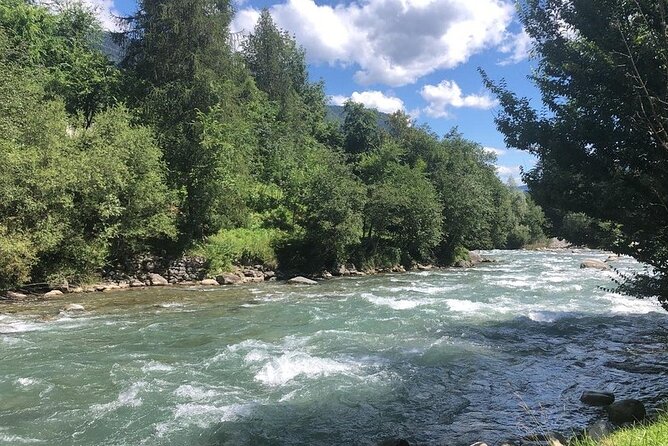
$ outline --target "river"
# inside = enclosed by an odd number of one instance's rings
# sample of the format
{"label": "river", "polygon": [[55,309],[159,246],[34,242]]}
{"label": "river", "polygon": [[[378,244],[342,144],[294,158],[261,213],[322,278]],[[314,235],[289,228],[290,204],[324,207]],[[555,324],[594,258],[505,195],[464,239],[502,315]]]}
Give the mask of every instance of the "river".
{"label": "river", "polygon": [[[606,259],[606,253],[593,251],[489,251],[482,254],[497,261],[469,269],[452,269],[335,279],[310,287],[271,283],[234,287],[169,287],[82,296],[74,299],[87,307],[82,314],[57,313],[64,300],[0,306],[0,444],[89,445],[375,445],[385,438],[404,438],[417,445],[467,445],[480,440],[493,444],[500,439],[553,430],[567,433],[600,416],[600,410],[582,407],[578,400],[583,389],[612,390],[620,398],[637,397],[653,408],[666,396],[668,316],[653,300],[637,300],[605,291],[615,273],[578,268],[584,258]],[[640,270],[640,265],[628,257],[613,263],[623,271]]]}

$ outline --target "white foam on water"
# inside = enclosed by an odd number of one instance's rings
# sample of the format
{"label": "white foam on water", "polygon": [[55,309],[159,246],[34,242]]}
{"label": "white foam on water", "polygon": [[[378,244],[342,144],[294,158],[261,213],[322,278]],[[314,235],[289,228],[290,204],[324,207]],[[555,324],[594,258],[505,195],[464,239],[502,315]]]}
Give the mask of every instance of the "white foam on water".
{"label": "white foam on water", "polygon": [[664,311],[661,306],[655,298],[639,299],[614,293],[607,293],[600,297],[600,300],[610,302],[612,313],[625,314],[647,314],[653,312],[662,312]]}
{"label": "white foam on water", "polygon": [[450,311],[462,313],[477,313],[482,311],[488,308],[490,304],[485,304],[481,302],[474,302],[469,300],[463,299],[446,299],[445,301],[449,307]]}
{"label": "white foam on water", "polygon": [[219,392],[213,389],[206,387],[196,386],[188,384],[179,386],[174,392],[175,396],[193,401],[209,401],[219,396],[220,394]]}
{"label": "white foam on water", "polygon": [[10,445],[23,444],[29,444],[44,443],[44,440],[37,439],[24,437],[16,435],[8,434],[4,434],[0,433],[0,444]]}
{"label": "white foam on water", "polygon": [[45,328],[45,324],[32,321],[9,317],[10,316],[0,316],[0,334],[10,334],[30,332],[35,331],[42,330]]}
{"label": "white foam on water", "polygon": [[143,373],[156,372],[166,372],[173,371],[174,367],[167,364],[162,363],[155,361],[151,361],[141,367]]}
{"label": "white foam on water", "polygon": [[174,308],[180,308],[184,307],[184,304],[183,303],[175,302],[170,302],[166,303],[156,304],[155,306],[159,308],[167,308],[165,309]]}
{"label": "white foam on water", "polygon": [[113,411],[121,407],[140,407],[143,403],[142,399],[138,396],[139,392],[145,388],[148,384],[146,381],[139,381],[134,383],[128,388],[120,392],[116,400],[103,404],[96,404],[91,406],[92,411],[102,414]]}
{"label": "white foam on water", "polygon": [[247,353],[244,358],[244,361],[248,363],[260,362],[266,360],[270,358],[270,354],[265,350],[254,349]]}
{"label": "white foam on water", "polygon": [[[176,421],[183,423],[193,424],[201,428],[205,428],[215,423],[231,421],[250,414],[252,406],[247,404],[235,404],[219,406],[212,404],[186,403],[184,404],[178,404],[173,411],[173,416]],[[162,428],[163,434],[169,431],[169,429]]]}
{"label": "white foam on water", "polygon": [[25,387],[29,387],[39,383],[39,380],[27,377],[21,377],[23,378],[19,378],[14,382],[18,386]]}
{"label": "white foam on water", "polygon": [[288,352],[277,358],[273,358],[266,364],[262,368],[255,376],[256,380],[267,386],[281,386],[298,377],[303,376],[310,378],[325,376],[349,372],[355,368],[353,365],[339,362],[332,359],[315,357],[303,352]]}
{"label": "white foam on water", "polygon": [[386,306],[396,310],[406,310],[415,308],[419,306],[432,304],[434,303],[433,299],[402,299],[398,298],[382,297],[369,293],[362,293],[361,296],[373,304],[380,306]]}
{"label": "white foam on water", "polygon": [[551,323],[570,316],[574,316],[572,312],[546,311],[530,311],[527,316],[531,320],[535,322],[540,322]]}

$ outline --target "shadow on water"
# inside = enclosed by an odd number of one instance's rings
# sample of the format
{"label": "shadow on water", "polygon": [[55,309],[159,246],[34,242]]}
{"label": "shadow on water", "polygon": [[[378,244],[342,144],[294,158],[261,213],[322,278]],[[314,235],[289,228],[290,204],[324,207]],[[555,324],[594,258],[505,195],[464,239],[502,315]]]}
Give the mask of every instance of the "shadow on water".
{"label": "shadow on water", "polygon": [[386,356],[384,365],[391,374],[393,383],[378,393],[335,391],[318,399],[307,399],[254,406],[246,416],[224,422],[200,433],[193,443],[202,446],[235,445],[376,445],[386,438],[403,438],[416,445],[469,445],[476,441],[495,442],[539,432],[555,431],[568,434],[601,417],[602,409],[584,407],[579,401],[580,392],[589,389],[614,391],[618,399],[636,398],[645,402],[651,413],[668,395],[664,380],[667,372],[668,318],[663,313],[611,316],[550,312],[540,322],[523,316],[501,322],[489,322],[476,326],[453,323],[432,332],[433,344],[427,350]]}

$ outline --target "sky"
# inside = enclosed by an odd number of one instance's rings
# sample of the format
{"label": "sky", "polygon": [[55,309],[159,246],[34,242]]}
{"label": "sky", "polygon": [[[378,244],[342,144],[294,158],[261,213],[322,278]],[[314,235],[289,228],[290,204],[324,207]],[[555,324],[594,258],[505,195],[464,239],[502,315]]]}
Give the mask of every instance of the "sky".
{"label": "sky", "polygon": [[[235,0],[236,15],[232,23],[232,31],[251,32],[261,9],[268,8],[278,26],[290,32],[305,49],[312,81],[324,80],[326,93],[333,104],[341,104],[349,98],[386,113],[401,109],[416,119],[419,124],[426,123],[440,136],[456,127],[466,138],[476,142],[497,155],[497,172],[503,181],[511,177],[520,184],[520,165],[527,169],[534,165],[535,159],[527,153],[507,148],[494,123],[494,116],[500,111],[496,99],[484,88],[478,68],[482,68],[494,80],[504,79],[511,90],[530,99],[534,107],[539,105],[538,93],[527,78],[535,64],[529,57],[531,42],[519,23],[514,0]],[[136,0],[83,0],[96,7],[103,25],[108,28],[116,26],[112,17],[132,13],[136,7]]]}

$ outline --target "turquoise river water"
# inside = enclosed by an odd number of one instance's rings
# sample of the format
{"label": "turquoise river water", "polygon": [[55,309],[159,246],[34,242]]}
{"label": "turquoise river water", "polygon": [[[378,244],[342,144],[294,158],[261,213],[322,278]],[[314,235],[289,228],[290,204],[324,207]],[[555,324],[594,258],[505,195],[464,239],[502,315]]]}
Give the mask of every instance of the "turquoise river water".
{"label": "turquoise river water", "polygon": [[[583,408],[577,399],[583,389],[613,390],[619,398],[636,397],[653,407],[668,396],[666,385],[668,316],[653,300],[640,301],[599,289],[610,286],[614,273],[578,268],[582,258],[606,258],[607,254],[594,251],[490,251],[483,254],[497,261],[469,269],[451,269],[328,280],[312,287],[270,283],[237,287],[173,287],[79,296],[67,301],[82,303],[87,310],[79,315],[59,312],[66,300],[0,306],[0,445],[375,445],[387,438],[404,438],[417,445],[467,445],[480,440],[492,443],[546,429],[568,433],[601,416],[599,410]],[[623,271],[639,270],[641,265],[626,257],[614,262]]]}

